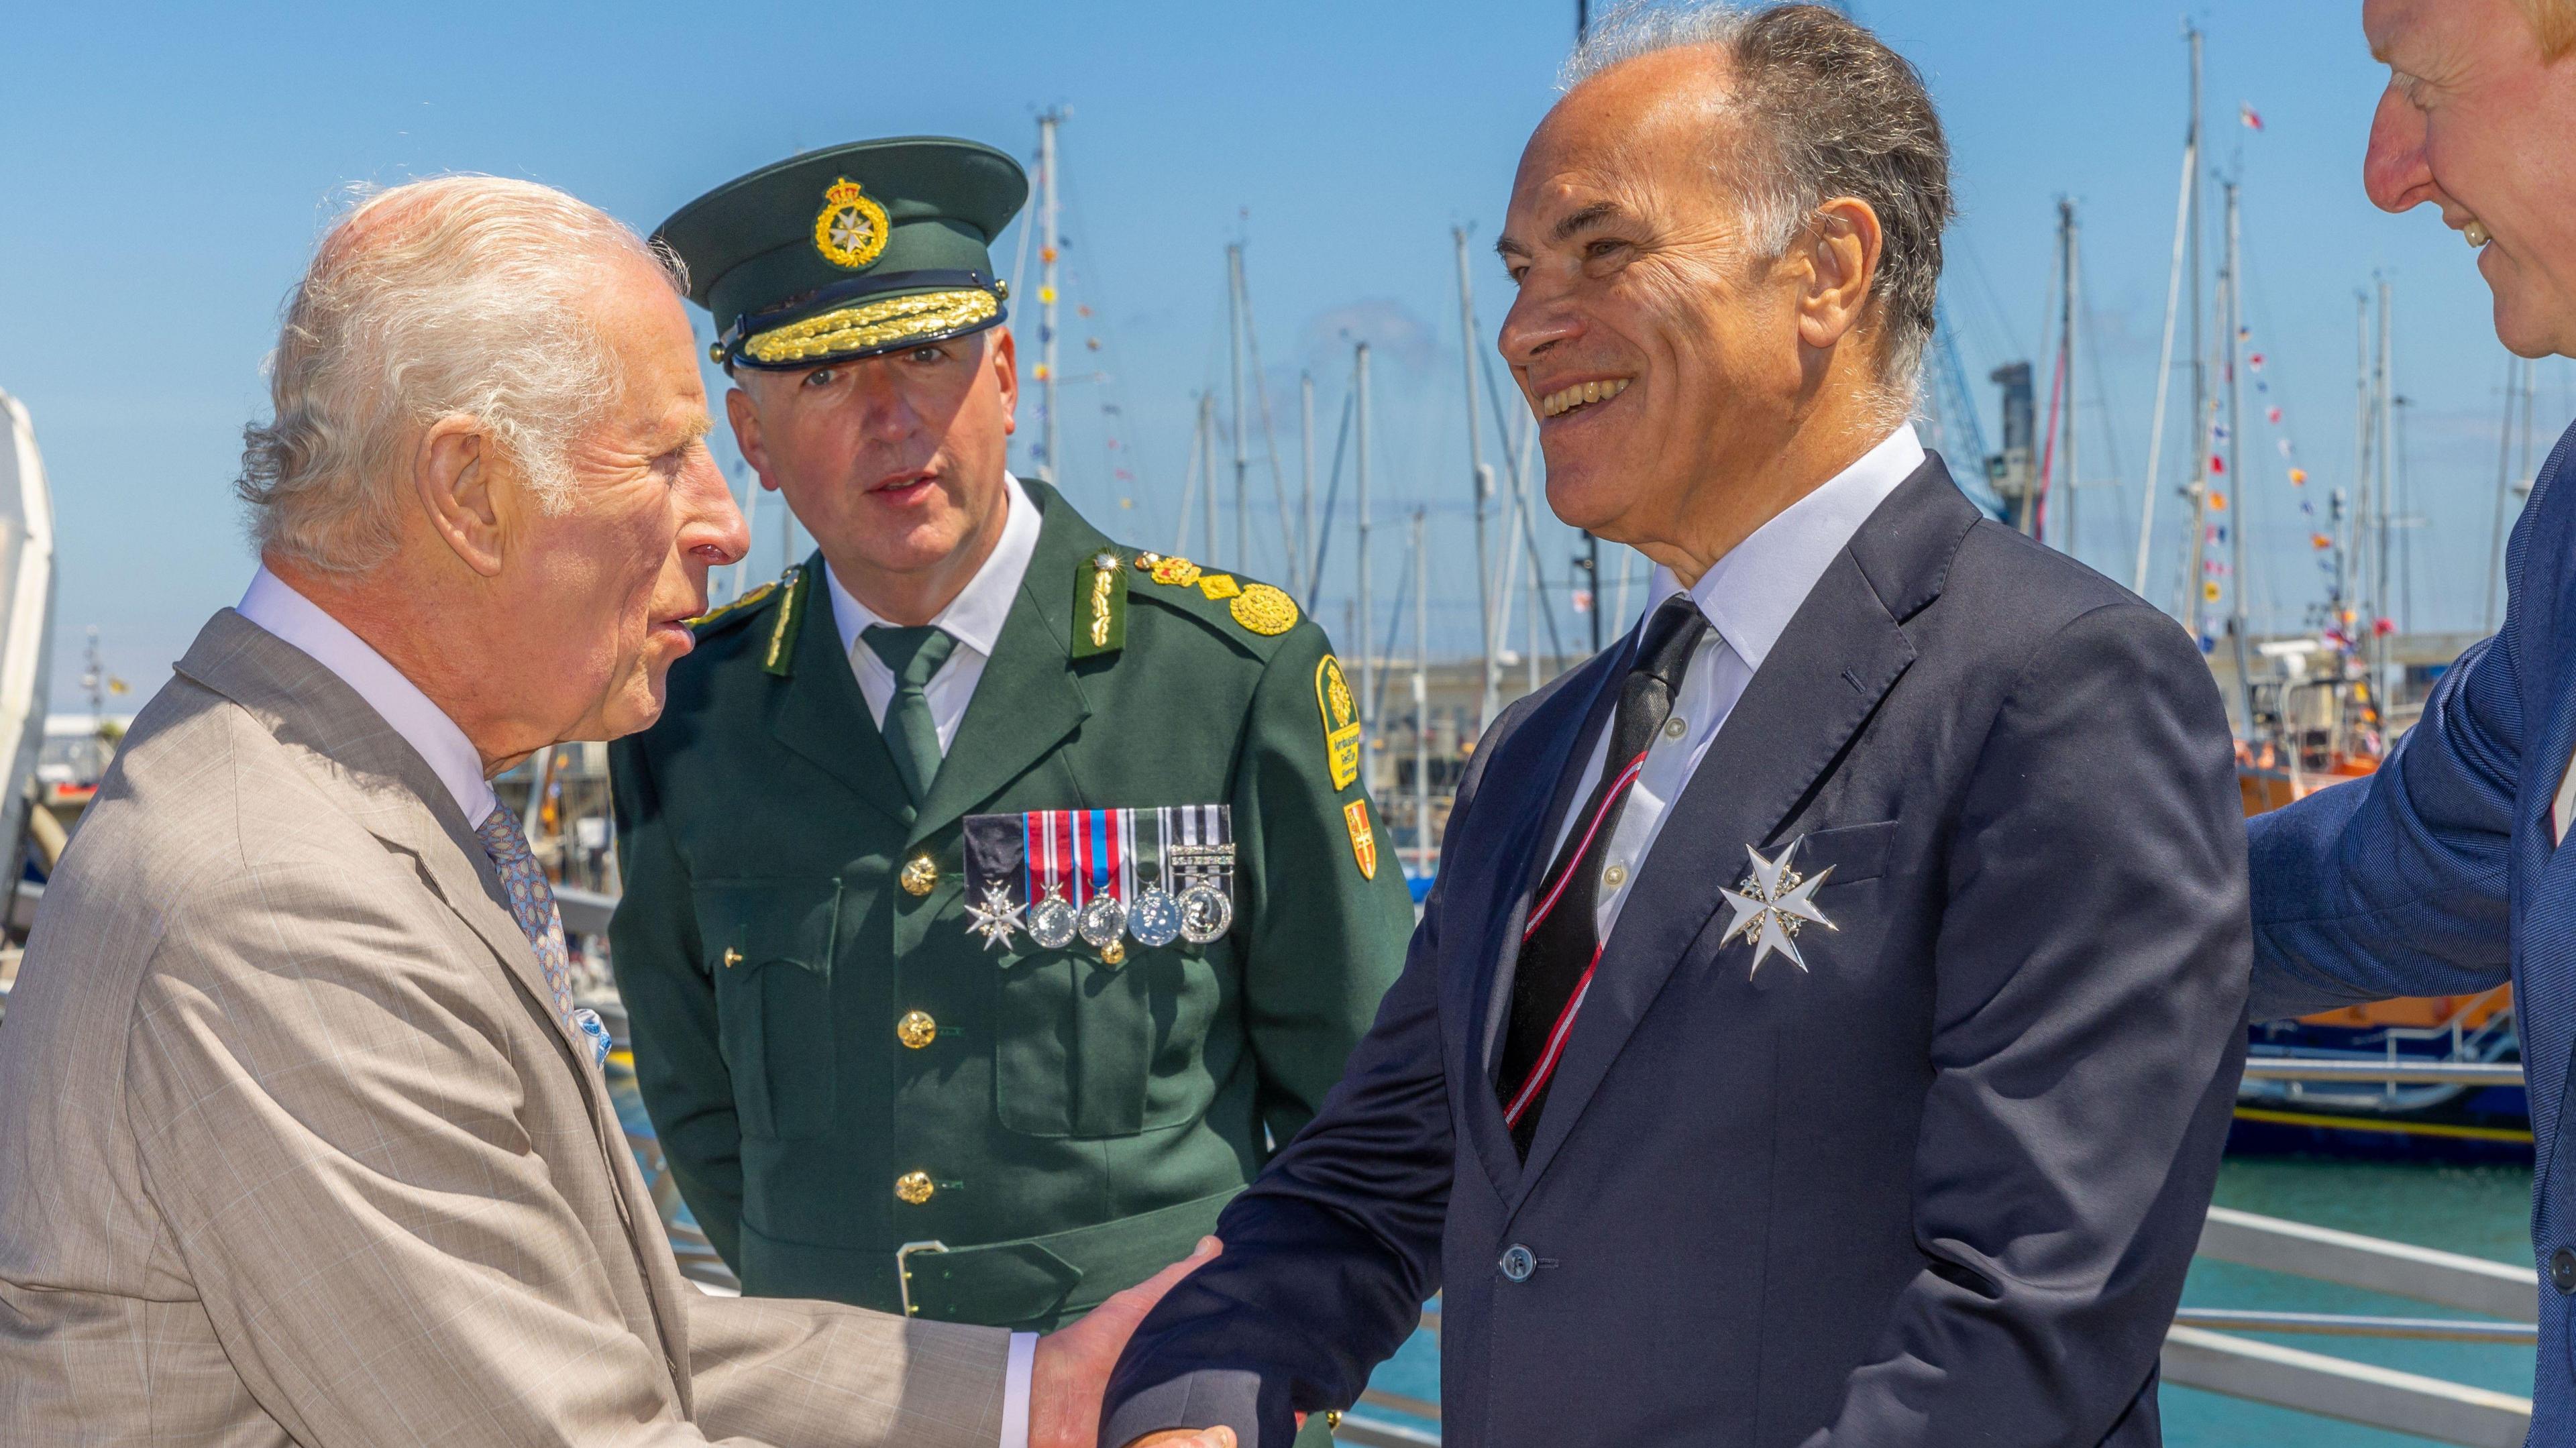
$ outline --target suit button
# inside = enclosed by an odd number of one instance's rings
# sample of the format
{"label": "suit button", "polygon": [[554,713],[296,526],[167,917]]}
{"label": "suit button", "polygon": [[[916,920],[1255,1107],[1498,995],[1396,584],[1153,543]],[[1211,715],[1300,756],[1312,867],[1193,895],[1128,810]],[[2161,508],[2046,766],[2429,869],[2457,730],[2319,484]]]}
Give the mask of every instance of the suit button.
{"label": "suit button", "polygon": [[2560,1294],[2576,1294],[2576,1249],[2562,1246],[2551,1255],[2548,1264],[2548,1274],[2552,1285]]}
{"label": "suit button", "polygon": [[910,895],[917,898],[927,896],[937,885],[939,872],[935,859],[926,853],[915,857],[904,865],[899,876],[901,888]]}
{"label": "suit button", "polygon": [[1504,1251],[1498,1262],[1499,1269],[1510,1282],[1519,1283],[1527,1281],[1536,1269],[1536,1257],[1525,1245],[1513,1244]]}
{"label": "suit button", "polygon": [[934,1017],[920,1010],[910,1010],[901,1017],[895,1030],[901,1044],[909,1049],[919,1050],[932,1044],[937,1039],[938,1027]]}
{"label": "suit button", "polygon": [[934,1195],[935,1185],[924,1171],[914,1170],[901,1175],[894,1184],[895,1195],[905,1204],[918,1206],[927,1203]]}

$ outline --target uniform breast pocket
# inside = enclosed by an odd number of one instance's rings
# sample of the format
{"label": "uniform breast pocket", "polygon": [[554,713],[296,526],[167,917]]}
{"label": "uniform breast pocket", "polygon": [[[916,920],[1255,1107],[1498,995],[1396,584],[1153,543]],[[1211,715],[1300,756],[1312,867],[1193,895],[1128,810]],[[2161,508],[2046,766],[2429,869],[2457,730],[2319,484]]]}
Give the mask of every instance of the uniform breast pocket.
{"label": "uniform breast pocket", "polygon": [[1094,952],[1042,955],[1006,966],[998,980],[1000,1028],[996,1040],[996,1107],[1005,1128],[1034,1137],[1114,1138],[1190,1122],[1206,1111],[1214,1086],[1205,1059],[1206,1040],[1219,997],[1217,965],[1198,947],[1143,949],[1131,943],[1120,967],[1105,966]]}
{"label": "uniform breast pocket", "polygon": [[695,905],[716,988],[720,1041],[731,1072],[737,1109],[745,1135],[786,1140],[817,1136],[829,1128],[835,1112],[836,1042],[831,985],[840,900],[838,880],[701,881],[695,888]]}

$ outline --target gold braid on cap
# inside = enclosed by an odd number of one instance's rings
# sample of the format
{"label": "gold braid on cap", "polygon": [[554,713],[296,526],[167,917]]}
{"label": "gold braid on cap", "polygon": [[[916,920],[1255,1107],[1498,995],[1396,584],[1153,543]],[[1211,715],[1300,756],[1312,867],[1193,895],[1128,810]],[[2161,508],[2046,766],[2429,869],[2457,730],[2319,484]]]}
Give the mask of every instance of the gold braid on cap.
{"label": "gold braid on cap", "polygon": [[978,289],[933,292],[900,297],[833,311],[753,336],[744,343],[741,351],[756,362],[774,365],[880,348],[907,340],[949,334],[992,319],[1000,307],[992,293]]}

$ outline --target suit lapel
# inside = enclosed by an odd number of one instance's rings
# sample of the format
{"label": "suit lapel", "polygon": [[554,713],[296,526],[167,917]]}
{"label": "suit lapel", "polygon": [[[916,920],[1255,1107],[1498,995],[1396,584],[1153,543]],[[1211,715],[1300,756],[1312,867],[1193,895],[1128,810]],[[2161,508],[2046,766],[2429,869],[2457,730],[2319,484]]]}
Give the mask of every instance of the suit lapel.
{"label": "suit lapel", "polygon": [[1041,761],[1082,724],[1091,711],[1080,689],[1070,651],[1075,574],[1082,560],[1111,545],[1044,483],[1023,483],[1042,514],[1041,531],[1014,604],[911,832],[908,846],[923,841],[974,810]]}
{"label": "suit lapel", "polygon": [[[1505,823],[1493,844],[1471,858],[1443,859],[1442,872],[1462,888],[1491,894],[1444,905],[1445,919],[1469,923],[1476,934],[1456,956],[1469,966],[1456,975],[1447,1045],[1449,1078],[1461,1083],[1468,1133],[1497,1189],[1508,1196],[1522,1170],[1490,1078],[1489,1029],[1500,993],[1506,990],[1532,895],[1553,853],[1554,826],[1568,811],[1590,748],[1604,724],[1634,641],[1633,630],[1627,642],[1598,654],[1520,724],[1507,747],[1513,760],[1567,761],[1554,771],[1513,769],[1479,783],[1478,810],[1494,809]],[[1527,781],[1510,792],[1511,779]]]}
{"label": "suit lapel", "polygon": [[915,813],[881,732],[872,716],[843,650],[823,579],[824,561],[818,551],[805,563],[796,586],[806,594],[794,604],[804,612],[797,630],[791,674],[778,682],[770,732],[779,743],[840,781],[870,807],[900,823],[908,823]]}
{"label": "suit lapel", "polygon": [[[506,896],[497,872],[446,786],[425,759],[340,678],[313,659],[228,608],[211,620],[175,671],[242,705],[329,788],[338,806],[388,847],[413,858],[427,883],[491,951],[524,994],[524,1003],[561,1041],[582,1091],[595,1135],[611,1161],[625,1153],[623,1132],[600,1071],[590,1068],[592,1046],[563,1019],[533,948],[501,902]],[[675,1361],[686,1361],[685,1324],[678,1304],[653,1270],[654,1245],[632,1224],[658,1220],[648,1197],[629,1188],[640,1179],[632,1171],[617,1174],[617,1188],[628,1201],[628,1230],[665,1347]]]}
{"label": "suit lapel", "polygon": [[412,858],[448,905],[484,941],[579,1060],[587,1061],[590,1047],[552,1007],[552,989],[526,937],[499,902],[506,896],[493,866],[448,789],[424,758],[341,679],[309,656],[228,609],[212,619],[176,670],[245,707],[306,765],[330,783],[340,806],[373,835]]}
{"label": "suit lapel", "polygon": [[1901,624],[1935,597],[1958,544],[1978,517],[1934,456],[1887,498],[1823,574],[1746,688],[1664,823],[1608,944],[1555,1076],[1513,1204],[1526,1200],[1653,1001],[1710,924],[1725,889],[1746,872],[1745,846],[1777,847],[1774,836],[1810,794],[1916,656]]}

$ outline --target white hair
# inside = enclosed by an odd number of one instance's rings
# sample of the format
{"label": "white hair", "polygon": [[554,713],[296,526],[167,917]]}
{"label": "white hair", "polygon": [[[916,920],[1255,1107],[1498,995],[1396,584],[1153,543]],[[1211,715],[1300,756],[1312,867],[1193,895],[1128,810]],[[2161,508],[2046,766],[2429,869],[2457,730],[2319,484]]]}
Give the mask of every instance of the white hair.
{"label": "white hair", "polygon": [[1934,322],[1944,231],[1953,209],[1946,140],[1920,73],[1858,23],[1820,4],[1782,4],[1752,11],[1724,0],[1630,0],[1597,23],[1564,65],[1560,81],[1566,91],[1626,60],[1681,47],[1713,47],[1728,58],[1726,108],[1738,122],[1716,162],[1740,190],[1748,242],[1764,260],[1785,255],[1825,200],[1848,195],[1868,203],[1880,221],[1884,245],[1871,292],[1881,323],[1879,380],[1900,417],[1912,401]]}
{"label": "white hair", "polygon": [[327,574],[365,574],[386,561],[396,546],[410,451],[424,428],[443,417],[468,416],[522,469],[542,507],[557,514],[571,504],[570,446],[620,392],[623,372],[585,307],[604,264],[624,255],[649,259],[684,293],[677,259],[594,207],[536,182],[457,174],[369,192],[323,236],[284,308],[280,337],[269,366],[274,417],[246,428],[237,495],[248,505],[255,546]]}

